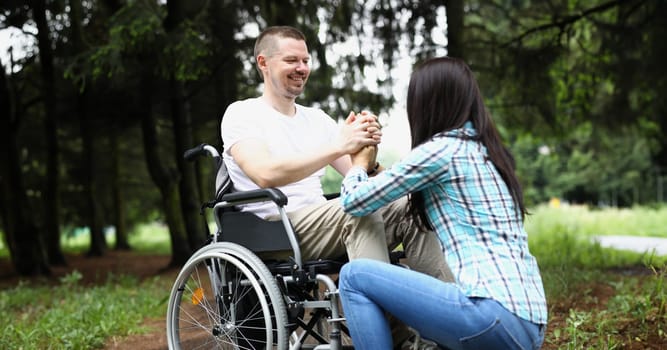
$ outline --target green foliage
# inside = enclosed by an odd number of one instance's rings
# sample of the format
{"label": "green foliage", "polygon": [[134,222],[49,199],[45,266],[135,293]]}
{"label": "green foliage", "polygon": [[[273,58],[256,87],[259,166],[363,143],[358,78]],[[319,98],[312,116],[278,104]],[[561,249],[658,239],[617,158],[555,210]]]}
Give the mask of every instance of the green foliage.
{"label": "green foliage", "polygon": [[335,193],[339,193],[340,191],[341,185],[343,178],[336,170],[331,167],[327,167],[325,172],[325,176],[321,180],[323,188],[324,194]]}
{"label": "green foliage", "polygon": [[83,67],[71,66],[65,77],[78,78],[74,73],[77,67],[82,74],[89,74],[94,78],[104,77],[116,80],[123,80],[140,71],[146,70],[147,65],[153,72],[167,79],[172,76],[181,81],[193,81],[211,73],[206,60],[211,54],[210,45],[195,21],[185,20],[170,32],[166,32],[163,24],[166,14],[165,8],[154,2],[146,1],[130,1],[109,19],[108,41],[84,54],[85,63]]}
{"label": "green foliage", "polygon": [[[664,127],[665,104],[653,94],[665,91],[664,81],[667,71],[664,66],[654,64],[657,52],[664,53],[664,43],[655,43],[654,32],[666,33],[664,22],[657,19],[667,11],[664,1],[631,1],[622,2],[578,1],[551,3],[529,1],[511,2],[476,3],[466,15],[466,22],[474,27],[466,32],[470,42],[483,38],[490,41],[489,45],[472,46],[467,52],[488,100],[491,111],[503,128],[503,134],[515,151],[520,174],[524,181],[529,202],[538,203],[553,195],[580,202],[628,205],[650,203],[665,196],[656,194],[656,183],[661,180],[660,167],[665,168],[665,141],[655,130]],[[536,154],[540,146],[547,146],[551,153],[548,157]]]}
{"label": "green foliage", "polygon": [[87,287],[79,284],[80,275],[76,271],[61,279],[61,284],[56,286],[29,285],[22,283],[15,287],[0,291],[0,312],[4,316],[0,322],[0,347],[6,349],[85,349],[102,347],[107,339],[112,336],[121,336],[143,331],[140,326],[145,318],[161,316],[165,308],[170,281],[155,279],[140,282],[131,277],[123,276],[118,277],[110,276],[108,282],[101,286]]}
{"label": "green foliage", "polygon": [[596,205],[630,205],[634,203],[650,203],[657,200],[656,191],[657,175],[650,156],[655,151],[655,142],[637,127],[625,127],[618,133],[603,132],[588,122],[579,125],[570,132],[568,136],[560,138],[537,138],[529,133],[515,137],[510,147],[516,159],[517,171],[524,185],[526,198],[529,203],[538,203],[546,201],[552,197],[567,198],[573,201],[584,202]]}
{"label": "green foliage", "polygon": [[149,253],[168,254],[170,251],[169,233],[165,224],[157,222],[157,223],[146,224],[138,226],[130,234],[129,243],[133,250],[144,253]]}
{"label": "green foliage", "polygon": [[152,53],[158,48],[165,35],[162,23],[165,13],[164,8],[151,1],[131,1],[110,18],[109,23],[108,41],[100,46],[95,47],[88,58],[89,66],[82,71],[91,73],[93,79],[104,75],[108,78],[123,77],[127,74],[132,74],[134,71],[126,71],[130,67],[145,64],[152,65],[153,62],[141,61],[150,59]]}
{"label": "green foliage", "polygon": [[211,55],[207,41],[202,37],[201,32],[197,30],[194,23],[190,21],[185,21],[178,26],[175,30],[169,33],[166,44],[163,49],[165,61],[162,65],[162,76],[167,77],[173,75],[178,81],[195,81],[202,77],[210,74],[206,59]]}

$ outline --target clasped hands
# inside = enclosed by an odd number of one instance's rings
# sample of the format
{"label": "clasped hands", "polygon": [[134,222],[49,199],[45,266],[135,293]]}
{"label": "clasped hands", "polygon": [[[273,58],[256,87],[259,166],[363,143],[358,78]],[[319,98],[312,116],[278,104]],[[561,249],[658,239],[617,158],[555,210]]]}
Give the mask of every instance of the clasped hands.
{"label": "clasped hands", "polygon": [[346,153],[350,154],[353,166],[360,166],[368,171],[374,168],[376,164],[377,146],[381,141],[382,132],[382,128],[378,120],[377,116],[367,111],[363,111],[359,113],[350,112],[341,130],[341,138],[344,143]]}

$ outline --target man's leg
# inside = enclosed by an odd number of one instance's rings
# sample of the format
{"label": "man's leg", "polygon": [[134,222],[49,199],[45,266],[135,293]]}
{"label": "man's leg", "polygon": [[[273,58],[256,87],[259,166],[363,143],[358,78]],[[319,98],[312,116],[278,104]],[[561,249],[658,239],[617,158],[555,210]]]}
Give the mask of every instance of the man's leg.
{"label": "man's leg", "polygon": [[403,197],[382,208],[378,211],[382,216],[384,220],[386,237],[389,249],[392,250],[402,243],[406,257],[408,266],[412,269],[429,275],[439,279],[445,282],[453,282],[454,278],[452,273],[444,258],[444,252],[440,242],[435,233],[430,231],[421,231],[408,214],[407,208],[408,204],[407,198]]}
{"label": "man's leg", "polygon": [[299,237],[302,256],[303,260],[313,260],[319,258],[338,258],[347,254],[349,259],[365,258],[387,262],[389,259],[382,217],[377,213],[362,217],[355,217],[344,213],[338,199],[332,199],[323,204],[310,206],[288,214],[295,231]]}

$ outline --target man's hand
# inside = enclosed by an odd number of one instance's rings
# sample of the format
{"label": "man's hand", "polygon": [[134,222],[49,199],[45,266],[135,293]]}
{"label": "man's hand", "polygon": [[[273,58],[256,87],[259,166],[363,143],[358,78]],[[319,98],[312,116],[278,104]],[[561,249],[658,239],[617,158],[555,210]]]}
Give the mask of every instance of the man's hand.
{"label": "man's hand", "polygon": [[343,153],[350,154],[358,152],[362,148],[371,145],[376,145],[380,143],[382,134],[380,125],[376,116],[366,111],[356,114],[351,111],[342,127],[337,142]]}

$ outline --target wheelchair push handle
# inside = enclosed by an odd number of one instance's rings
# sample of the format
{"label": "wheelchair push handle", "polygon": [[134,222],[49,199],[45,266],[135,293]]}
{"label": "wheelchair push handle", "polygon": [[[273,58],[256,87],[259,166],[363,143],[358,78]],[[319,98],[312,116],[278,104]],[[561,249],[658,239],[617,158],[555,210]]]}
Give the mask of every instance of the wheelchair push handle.
{"label": "wheelchair push handle", "polygon": [[184,158],[189,161],[193,161],[195,159],[200,156],[207,155],[217,158],[220,156],[219,152],[213,146],[203,143],[202,144],[187,150],[184,153]]}

